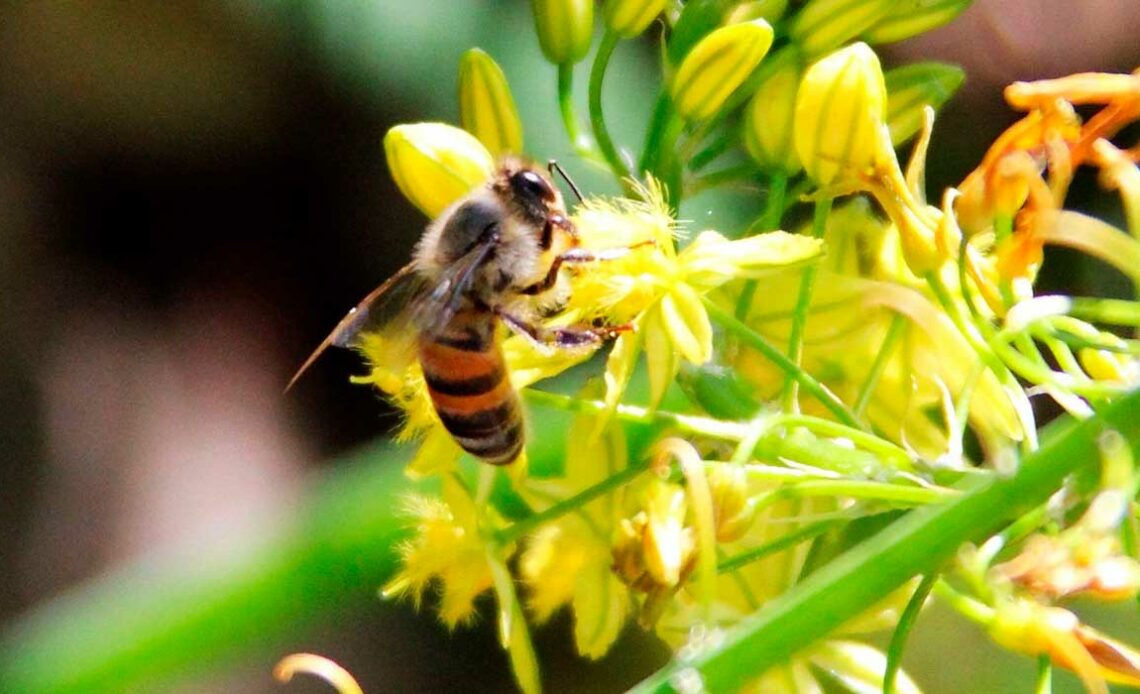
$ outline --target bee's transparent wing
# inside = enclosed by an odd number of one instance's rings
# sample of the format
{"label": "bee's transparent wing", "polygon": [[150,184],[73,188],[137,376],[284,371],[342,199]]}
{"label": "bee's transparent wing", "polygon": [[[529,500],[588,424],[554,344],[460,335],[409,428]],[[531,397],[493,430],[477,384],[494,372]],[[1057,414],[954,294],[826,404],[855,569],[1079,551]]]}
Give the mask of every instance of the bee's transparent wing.
{"label": "bee's transparent wing", "polygon": [[425,293],[425,284],[414,263],[409,263],[369,294],[350,311],[302,364],[286,386],[287,392],[328,348],[333,346],[347,348],[357,346],[359,336],[366,333],[389,333],[400,337],[394,343],[409,343],[416,331],[410,323],[409,307],[419,303],[419,297]]}
{"label": "bee's transparent wing", "polygon": [[460,258],[445,268],[432,288],[418,296],[412,303],[411,311],[413,320],[420,330],[432,334],[438,334],[443,331],[454,316],[471,287],[479,270],[490,257],[497,243],[497,237],[487,234]]}

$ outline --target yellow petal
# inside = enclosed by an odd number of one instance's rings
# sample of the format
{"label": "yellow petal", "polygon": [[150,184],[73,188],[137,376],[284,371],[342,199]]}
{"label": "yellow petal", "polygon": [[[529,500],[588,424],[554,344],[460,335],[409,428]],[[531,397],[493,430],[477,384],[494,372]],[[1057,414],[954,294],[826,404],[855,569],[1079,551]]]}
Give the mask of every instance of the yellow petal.
{"label": "yellow petal", "polygon": [[801,167],[795,150],[793,137],[795,100],[804,67],[798,52],[793,46],[780,51],[761,69],[770,71],[758,87],[745,111],[744,124],[742,132],[745,148],[755,161],[763,166],[784,172],[790,175],[797,173]]}
{"label": "yellow petal", "polygon": [[494,164],[492,155],[475,137],[463,130],[443,123],[418,123],[394,126],[384,137],[384,148],[390,172],[399,189],[414,205],[433,218],[486,180],[492,172]]}
{"label": "yellow petal", "polygon": [[698,295],[686,284],[678,284],[662,298],[660,307],[661,319],[676,348],[684,358],[694,364],[703,364],[712,357],[712,328],[706,311]]}
{"label": "yellow petal", "polygon": [[650,390],[650,407],[657,407],[676,374],[678,366],[676,351],[661,319],[660,311],[650,311],[646,317],[644,331],[644,341]]}

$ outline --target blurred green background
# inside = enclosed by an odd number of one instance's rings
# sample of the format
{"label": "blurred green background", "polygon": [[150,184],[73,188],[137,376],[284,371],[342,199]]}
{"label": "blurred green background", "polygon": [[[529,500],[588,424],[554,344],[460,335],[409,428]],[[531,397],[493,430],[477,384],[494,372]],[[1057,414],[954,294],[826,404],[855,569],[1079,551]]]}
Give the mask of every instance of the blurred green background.
{"label": "blurred green background", "polygon": [[[320,476],[353,484],[340,457],[385,433],[395,421],[368,391],[345,383],[359,367],[352,355],[330,355],[287,397],[280,392],[291,371],[350,305],[404,263],[426,219],[399,197],[385,170],[379,141],[389,126],[414,120],[456,121],[455,70],[460,53],[473,45],[483,47],[503,66],[519,103],[529,153],[537,159],[559,158],[587,192],[614,193],[613,183],[574,159],[557,117],[554,68],[541,60],[526,0],[187,0],[164,3],[58,1],[0,4],[0,375],[0,623],[25,629],[31,614],[64,615],[69,597],[93,581],[120,596],[149,575],[194,577],[249,554],[288,525]],[[1070,4],[980,1],[951,27],[883,51],[886,63],[925,58],[962,62],[968,84],[938,120],[928,180],[932,191],[961,180],[1012,116],[1001,103],[1000,84],[1091,69],[1128,71],[1140,64],[1137,3],[1125,0]],[[272,664],[284,653],[307,649],[333,657],[354,672],[368,692],[510,691],[512,680],[493,633],[492,614],[451,634],[407,605],[381,604],[370,586],[351,604],[297,630],[289,614],[267,616],[266,627],[220,661],[197,664],[178,681],[145,686],[137,691],[282,691],[268,679]],[[1029,691],[1034,664],[999,653],[976,628],[935,609],[922,620],[905,663],[931,692],[988,691]],[[664,650],[632,625],[605,661],[590,664],[574,657],[565,618],[535,632],[549,691],[619,692],[663,662]],[[657,30],[644,40],[620,46],[606,83],[607,112],[616,141],[637,146],[655,95]],[[757,203],[747,190],[726,198],[696,198],[680,212],[693,228],[727,225]],[[1058,258],[1047,265],[1046,286],[1113,284],[1117,279]],[[1134,606],[1083,613],[1118,637],[1140,641]],[[1074,186],[1073,205],[1113,218],[1117,205],[1085,175]],[[108,639],[139,616],[106,614]],[[298,681],[283,691],[326,691],[322,685]],[[584,110],[585,66],[577,76]]]}

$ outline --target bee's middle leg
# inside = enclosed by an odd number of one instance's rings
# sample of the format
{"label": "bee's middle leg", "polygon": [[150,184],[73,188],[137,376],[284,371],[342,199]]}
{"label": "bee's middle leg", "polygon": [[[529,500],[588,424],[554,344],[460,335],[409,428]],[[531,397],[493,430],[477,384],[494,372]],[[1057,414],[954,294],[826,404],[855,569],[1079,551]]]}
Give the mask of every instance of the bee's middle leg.
{"label": "bee's middle leg", "polygon": [[492,311],[513,331],[521,335],[539,347],[552,347],[567,348],[596,346],[621,334],[632,330],[632,326],[626,325],[595,327],[582,326],[550,327],[536,325],[509,313],[500,307],[495,307]]}
{"label": "bee's middle leg", "polygon": [[649,240],[631,246],[599,250],[595,251],[581,248],[573,248],[565,251],[555,257],[546,275],[539,281],[519,289],[518,293],[526,295],[534,295],[542,293],[552,288],[555,284],[562,265],[566,263],[583,263],[613,260],[623,257],[633,250],[645,246],[655,245],[655,241]]}

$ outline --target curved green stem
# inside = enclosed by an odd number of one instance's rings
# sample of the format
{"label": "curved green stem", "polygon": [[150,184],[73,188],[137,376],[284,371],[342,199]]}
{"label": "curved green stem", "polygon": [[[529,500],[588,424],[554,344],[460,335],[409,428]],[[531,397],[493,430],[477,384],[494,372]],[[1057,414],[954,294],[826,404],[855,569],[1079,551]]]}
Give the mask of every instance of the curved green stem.
{"label": "curved green stem", "polygon": [[821,383],[781,352],[758,333],[707,298],[702,300],[710,316],[744,343],[756,350],[780,369],[784,371],[788,378],[793,379],[843,423],[854,428],[863,429],[855,416],[841,400]]}
{"label": "curved green stem", "polygon": [[[804,270],[793,315],[787,357],[799,368],[802,358],[804,332],[818,268],[818,264],[812,264]],[[824,195],[816,201],[812,227],[812,236],[818,239],[824,236],[827,220],[831,210],[832,200],[830,196]],[[798,382],[789,375],[785,380],[782,399],[784,412],[798,412]]]}
{"label": "curved green stem", "polygon": [[938,573],[931,572],[925,575],[905,607],[893,632],[887,652],[887,660],[884,672],[882,694],[892,694],[895,690],[895,680],[901,667],[903,651],[908,637],[926,600],[938,579]]}
{"label": "curved green stem", "polygon": [[602,86],[609,61],[620,38],[617,34],[607,30],[603,36],[591,69],[588,88],[589,115],[591,126],[597,145],[622,189],[628,189],[631,173],[617,150],[607,129],[602,109]]}
{"label": "curved green stem", "polygon": [[860,388],[853,408],[855,416],[861,418],[870,399],[874,393],[878,383],[885,369],[894,347],[906,327],[906,320],[902,315],[896,313],[892,318],[888,331],[864,382]]}

